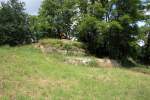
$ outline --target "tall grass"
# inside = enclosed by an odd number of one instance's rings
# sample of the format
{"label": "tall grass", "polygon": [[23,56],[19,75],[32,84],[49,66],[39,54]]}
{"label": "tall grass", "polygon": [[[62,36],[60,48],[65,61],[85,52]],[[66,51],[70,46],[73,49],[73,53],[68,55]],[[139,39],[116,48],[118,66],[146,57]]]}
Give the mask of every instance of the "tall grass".
{"label": "tall grass", "polygon": [[0,47],[0,99],[3,100],[149,100],[150,88],[150,77],[149,75],[121,68],[115,68],[107,69],[103,68],[91,67],[92,66],[96,66],[94,62],[88,65],[84,66],[80,64],[77,66],[70,64],[64,62],[65,56],[63,55],[51,53],[47,54],[42,53],[40,50],[35,48],[31,44],[26,46],[18,47],[13,47],[6,46]]}

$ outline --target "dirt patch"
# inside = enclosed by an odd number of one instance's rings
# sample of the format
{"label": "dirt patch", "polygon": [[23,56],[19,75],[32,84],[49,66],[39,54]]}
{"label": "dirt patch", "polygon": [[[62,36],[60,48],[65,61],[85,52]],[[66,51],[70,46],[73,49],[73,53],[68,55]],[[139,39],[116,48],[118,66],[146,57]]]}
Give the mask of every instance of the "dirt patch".
{"label": "dirt patch", "polygon": [[69,57],[66,59],[66,63],[72,64],[75,65],[82,64],[86,65],[90,63],[92,60],[91,58],[81,57]]}
{"label": "dirt patch", "polygon": [[58,49],[49,45],[44,45],[40,43],[39,43],[35,45],[35,49],[36,48],[40,49],[43,53],[50,53],[55,51],[56,53],[57,50]]}
{"label": "dirt patch", "polygon": [[[65,62],[71,64],[75,65],[84,64],[84,65],[93,64],[98,65],[98,67],[105,67],[109,68],[116,67],[120,67],[120,64],[115,60],[107,58],[101,58],[89,57],[86,55],[89,55],[85,53],[85,50],[71,45],[69,47],[69,49],[67,49],[68,45],[66,46],[63,45],[67,44],[71,43],[69,44],[71,44],[72,41],[68,40],[60,40],[62,44],[62,45],[57,47],[58,46],[54,46],[49,43],[39,43],[35,45],[35,47],[40,49],[43,53],[58,53],[64,55],[69,54],[67,55],[76,56],[74,57],[67,57]],[[83,57],[81,56],[86,56],[85,55],[88,57]]]}
{"label": "dirt patch", "polygon": [[102,59],[98,58],[82,57],[69,57],[66,59],[66,63],[72,64],[75,65],[82,64],[87,65],[92,63],[92,62],[96,63],[94,64],[98,66],[95,67],[99,66],[97,67],[105,67],[109,68],[116,67],[120,67],[120,65],[117,61],[106,58]]}
{"label": "dirt patch", "polygon": [[97,58],[96,61],[99,66],[104,67],[102,66],[110,68],[115,67],[119,67],[121,65],[115,60],[114,60],[106,58],[103,59]]}

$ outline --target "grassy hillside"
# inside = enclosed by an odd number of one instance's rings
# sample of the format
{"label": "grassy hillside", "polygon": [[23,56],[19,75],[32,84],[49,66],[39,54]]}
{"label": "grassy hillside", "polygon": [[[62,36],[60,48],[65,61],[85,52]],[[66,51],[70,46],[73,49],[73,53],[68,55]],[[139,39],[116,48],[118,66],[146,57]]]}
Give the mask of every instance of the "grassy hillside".
{"label": "grassy hillside", "polygon": [[80,55],[76,55],[68,53],[67,54],[58,52],[54,52],[56,48],[61,48],[61,50],[67,48],[67,52],[75,49],[73,48],[82,48],[82,44],[78,43],[68,43],[72,46],[66,46],[57,40],[43,40],[39,42],[44,44],[52,46],[54,50],[50,52],[46,52],[39,49],[39,44],[27,45],[26,46],[14,47],[4,46],[0,47],[0,100],[59,100],[116,100],[149,100],[150,88],[150,74],[145,74],[138,72],[129,70],[122,68],[108,68],[94,67],[96,66],[93,62],[85,65],[80,63],[77,65],[66,62],[67,57],[81,56],[84,57],[88,55],[81,53]]}

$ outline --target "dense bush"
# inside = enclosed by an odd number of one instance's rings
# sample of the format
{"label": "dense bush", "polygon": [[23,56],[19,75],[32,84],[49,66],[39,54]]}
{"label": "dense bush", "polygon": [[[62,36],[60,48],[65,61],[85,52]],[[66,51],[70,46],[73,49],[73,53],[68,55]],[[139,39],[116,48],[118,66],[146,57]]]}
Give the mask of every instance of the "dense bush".
{"label": "dense bush", "polygon": [[17,0],[10,0],[5,3],[3,2],[1,3],[0,14],[0,44],[4,44],[7,43],[11,45],[15,45],[24,43],[27,42],[25,41],[30,42],[29,38],[33,37],[32,36],[30,33],[28,23],[28,17],[26,13],[24,11],[24,3],[20,2]]}

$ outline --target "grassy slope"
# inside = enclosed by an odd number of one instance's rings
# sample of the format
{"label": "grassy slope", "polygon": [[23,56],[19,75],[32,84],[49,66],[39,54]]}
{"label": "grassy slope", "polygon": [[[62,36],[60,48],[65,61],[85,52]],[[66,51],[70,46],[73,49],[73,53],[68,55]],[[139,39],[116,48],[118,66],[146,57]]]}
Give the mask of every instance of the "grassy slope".
{"label": "grassy slope", "polygon": [[7,46],[0,47],[0,99],[5,100],[12,100],[16,99],[17,100],[50,100],[71,100],[69,99],[76,100],[78,99],[83,100],[140,100],[148,100],[150,92],[150,75],[148,75],[124,69],[118,68],[107,69],[101,68],[96,68],[88,66],[83,66],[81,65],[77,66],[64,63],[63,56],[56,54],[43,54],[40,50],[36,49],[31,45],[27,46],[17,47],[11,48]]}

